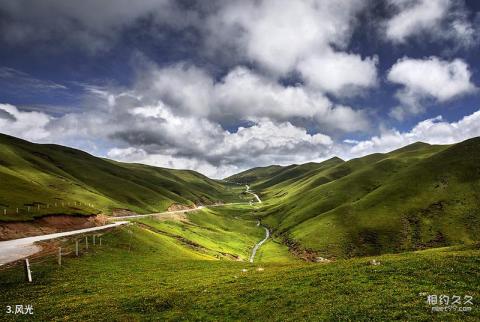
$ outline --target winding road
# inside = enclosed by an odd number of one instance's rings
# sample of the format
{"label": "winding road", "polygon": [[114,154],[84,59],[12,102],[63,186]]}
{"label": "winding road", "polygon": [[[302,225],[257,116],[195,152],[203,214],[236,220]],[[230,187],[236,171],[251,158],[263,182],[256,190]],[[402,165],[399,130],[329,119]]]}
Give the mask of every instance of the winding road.
{"label": "winding road", "polygon": [[[170,211],[158,213],[139,215],[133,215],[121,216],[111,217],[110,220],[114,220],[115,221],[121,219],[139,218],[155,216],[159,216],[163,214],[167,214],[182,213],[196,211],[205,208],[205,206],[201,206],[197,207],[183,210]],[[227,205],[228,204],[223,204],[221,205],[216,205],[219,206]]]}
{"label": "winding road", "polygon": [[250,194],[254,196],[257,200],[258,203],[262,203],[261,199],[258,196],[258,195],[250,191],[250,187],[248,185],[244,185],[246,186],[246,190],[245,192]]}
{"label": "winding road", "polygon": [[[265,230],[266,236],[265,234],[265,238],[255,245],[252,251],[252,253],[249,260],[252,264],[254,261],[254,259],[257,251],[260,247],[262,244],[266,242],[270,235],[269,229],[264,226],[262,226]],[[260,225],[260,223],[259,221],[257,225]]]}
{"label": "winding road", "polygon": [[[196,211],[205,208],[205,206],[200,206],[195,208],[183,210],[172,211],[160,213],[141,215],[136,215],[115,217],[109,218],[115,221],[114,223],[96,227],[88,228],[65,232],[42,235],[11,240],[4,241],[0,241],[0,266],[32,255],[40,251],[41,247],[35,244],[36,242],[48,240],[101,230],[120,226],[130,223],[124,219],[137,218],[167,214],[189,212]],[[254,246],[250,259],[252,263],[259,247],[269,238],[269,232],[266,227],[262,226],[266,232],[266,237]],[[249,185],[246,185],[246,192],[253,195],[257,200],[258,204],[262,202],[258,196],[258,195],[250,191]],[[208,207],[231,205],[229,204],[220,204],[218,205],[212,205]],[[259,221],[257,225],[261,225]]]}
{"label": "winding road", "polygon": [[[129,221],[125,221],[125,219],[146,217],[167,214],[188,212],[195,211],[205,208],[203,205],[195,208],[185,210],[181,210],[150,214],[142,215],[133,215],[127,216],[111,217],[110,220],[115,222],[111,224],[89,228],[70,231],[36,236],[17,239],[4,241],[0,241],[0,266],[32,255],[42,250],[41,247],[35,244],[36,242],[85,233],[102,230],[115,227],[129,223]],[[223,206],[221,205],[211,205],[214,206]]]}
{"label": "winding road", "polygon": [[245,204],[246,203],[242,203],[238,202],[240,203],[230,203],[218,204],[203,206],[198,206],[198,207],[181,210],[169,211],[157,213],[138,215],[134,215],[120,216],[110,217],[110,220],[116,221],[117,220],[122,219],[141,218],[148,217],[165,215],[177,213],[193,212],[199,210],[206,208],[219,207],[231,205]]}
{"label": "winding road", "polygon": [[[262,225],[262,226],[265,230],[265,238],[255,245],[252,251],[252,253],[249,260],[252,264],[254,261],[254,259],[258,250],[262,245],[262,244],[266,242],[270,236],[270,232],[269,232],[268,228]],[[246,192],[253,195],[257,200],[258,203],[262,203],[261,199],[258,196],[258,195],[250,191],[250,187],[248,185],[244,185],[246,186]],[[261,224],[259,220],[258,219],[257,226],[260,226]]]}

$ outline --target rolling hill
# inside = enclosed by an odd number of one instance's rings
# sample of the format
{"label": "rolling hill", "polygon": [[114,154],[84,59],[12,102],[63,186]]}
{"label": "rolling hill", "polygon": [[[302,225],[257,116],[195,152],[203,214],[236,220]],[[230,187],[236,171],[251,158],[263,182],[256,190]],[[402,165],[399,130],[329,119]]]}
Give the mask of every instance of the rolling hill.
{"label": "rolling hill", "polygon": [[350,257],[412,250],[478,241],[480,234],[480,138],[475,138],[450,146],[435,146],[419,142],[392,152],[383,154],[378,153],[345,162],[336,158],[317,164],[298,165],[285,167],[276,167],[269,178],[265,176],[264,168],[251,170],[232,176],[236,180],[247,180],[251,187],[266,201],[263,209],[258,214],[266,224],[294,248],[298,247],[326,257]]}
{"label": "rolling hill", "polygon": [[165,169],[138,164],[128,164],[95,157],[85,152],[57,145],[38,145],[0,134],[0,221],[27,220],[49,214],[90,214],[128,211],[147,213],[163,211],[173,205],[192,206],[196,204],[208,204],[220,201],[238,201],[239,183],[249,184],[265,202],[256,210],[256,216],[273,231],[277,239],[282,239],[295,252],[303,252],[329,258],[364,256],[460,244],[467,244],[480,240],[480,137],[453,145],[430,145],[419,142],[388,153],[378,153],[347,161],[335,158],[318,163],[284,166],[273,166],[251,169],[220,181],[210,179],[194,171]]}
{"label": "rolling hill", "polygon": [[85,152],[62,146],[35,144],[9,136],[0,134],[0,221],[19,220],[27,220],[47,214],[89,214],[102,212],[107,213],[121,209],[142,213],[162,211],[174,204],[189,206],[213,203],[217,201],[227,201],[238,200],[232,186],[216,180],[212,180],[194,171],[165,169],[138,164],[128,164],[95,157]]}
{"label": "rolling hill", "polygon": [[[226,205],[181,214],[177,213],[130,219],[131,223],[114,229],[57,239],[44,244],[42,252],[30,257],[34,282],[25,284],[23,261],[0,267],[0,304],[33,303],[36,319],[43,320],[272,320],[405,320],[427,320],[478,321],[479,310],[434,312],[427,301],[429,294],[457,294],[478,298],[478,268],[480,228],[478,206],[480,199],[479,139],[473,139],[451,146],[435,146],[417,143],[386,154],[375,154],[347,161],[334,158],[321,163],[253,169],[226,180],[249,184],[263,198],[263,203]],[[10,180],[7,187],[0,191],[0,197],[25,205],[29,197],[50,202],[59,195],[65,203],[72,194],[83,206],[68,207],[73,212],[90,210],[81,208],[94,201],[106,210],[121,206],[142,210],[172,204],[234,199],[243,188],[208,179],[194,172],[163,169],[96,158],[83,152],[58,146],[36,145],[9,137],[2,137],[1,152],[0,181]],[[248,260],[254,246],[266,234],[260,224],[269,226],[274,233],[260,249],[252,264]],[[453,244],[466,244],[423,250],[419,249]],[[15,321],[19,318],[10,314],[5,321]],[[60,267],[58,260],[59,249],[63,253]],[[334,259],[317,261],[318,256]],[[80,255],[75,254],[80,244]]]}

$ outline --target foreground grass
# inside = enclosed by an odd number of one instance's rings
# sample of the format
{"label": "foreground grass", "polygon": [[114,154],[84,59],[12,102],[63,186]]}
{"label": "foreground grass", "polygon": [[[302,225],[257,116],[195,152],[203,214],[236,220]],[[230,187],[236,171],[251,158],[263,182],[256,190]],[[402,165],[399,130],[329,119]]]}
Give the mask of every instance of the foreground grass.
{"label": "foreground grass", "polygon": [[[447,248],[376,257],[382,264],[378,266],[366,265],[370,258],[340,260],[329,264],[287,263],[269,262],[254,264],[224,260],[217,260],[183,245],[173,238],[132,225],[126,228],[105,234],[102,247],[96,247],[80,258],[66,258],[61,268],[52,260],[37,264],[33,261],[34,283],[24,284],[21,266],[0,271],[0,305],[29,304],[33,304],[35,320],[49,321],[64,320],[94,320],[101,321],[124,320],[279,320],[394,320],[478,320],[480,316],[476,303],[479,295],[480,249]],[[424,294],[471,295],[474,300],[473,312],[432,313]],[[16,316],[4,315],[1,320],[13,320]]]}

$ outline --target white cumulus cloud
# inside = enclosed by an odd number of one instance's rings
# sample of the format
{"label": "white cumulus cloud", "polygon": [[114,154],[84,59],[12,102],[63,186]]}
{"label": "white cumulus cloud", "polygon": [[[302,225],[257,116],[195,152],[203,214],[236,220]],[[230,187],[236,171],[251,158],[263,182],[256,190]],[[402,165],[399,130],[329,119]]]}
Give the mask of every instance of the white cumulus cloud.
{"label": "white cumulus cloud", "polygon": [[335,105],[322,93],[301,85],[291,86],[285,86],[280,84],[274,79],[262,75],[250,69],[240,66],[233,69],[221,79],[216,81],[203,70],[197,67],[183,64],[179,64],[163,68],[151,67],[140,80],[136,86],[136,96],[141,97],[144,105],[160,101],[174,108],[175,113],[181,115],[194,115],[198,117],[204,117],[222,124],[243,120],[255,121],[260,118],[268,118],[279,121],[286,121],[292,118],[297,118],[314,122],[321,128],[352,132],[368,129],[369,121],[364,111],[345,106]]}
{"label": "white cumulus cloud", "polygon": [[0,133],[2,133],[18,137],[28,140],[37,142],[49,136],[49,132],[46,128],[52,118],[44,113],[32,111],[22,111],[10,104],[0,104]]}
{"label": "white cumulus cloud", "polygon": [[370,58],[362,59],[360,55],[351,54],[340,52],[326,51],[328,52],[311,55],[299,63],[298,69],[302,74],[309,86],[331,93],[349,95],[349,91],[355,94],[355,90],[374,86],[377,82],[377,72],[376,67],[378,58]]}
{"label": "white cumulus cloud", "polygon": [[385,37],[395,43],[404,43],[410,38],[424,35],[426,40],[453,40],[457,47],[468,47],[476,41],[474,25],[468,19],[468,15],[464,5],[463,1],[443,0],[389,0],[389,2],[394,9],[395,13],[385,24]]}
{"label": "white cumulus cloud", "polygon": [[471,82],[471,73],[467,64],[462,59],[455,59],[451,61],[440,60],[438,57],[431,57],[423,59],[415,59],[404,57],[396,62],[388,72],[387,77],[389,81],[403,86],[404,87],[395,94],[404,106],[397,107],[393,112],[396,117],[400,119],[406,114],[411,113],[416,114],[422,112],[424,108],[421,101],[427,99],[432,99],[438,102],[444,102],[459,96],[471,93],[476,89],[475,85]]}
{"label": "white cumulus cloud", "polygon": [[309,84],[320,90],[336,95],[343,95],[349,86],[366,88],[376,84],[376,58],[368,58],[362,59],[359,55],[343,52],[348,45],[359,12],[366,7],[366,2],[345,0],[337,1],[307,0],[298,1],[280,0],[268,0],[254,1],[248,0],[239,2],[226,2],[216,14],[209,17],[207,24],[207,43],[210,48],[219,48],[220,51],[229,50],[241,59],[254,62],[262,70],[279,77],[287,75],[292,72],[300,72]]}

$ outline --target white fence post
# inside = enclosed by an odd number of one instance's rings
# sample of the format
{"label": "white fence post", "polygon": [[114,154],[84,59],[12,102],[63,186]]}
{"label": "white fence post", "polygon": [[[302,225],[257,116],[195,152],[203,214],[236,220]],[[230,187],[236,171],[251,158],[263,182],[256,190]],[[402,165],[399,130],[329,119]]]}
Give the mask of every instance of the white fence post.
{"label": "white fence post", "polygon": [[75,253],[78,258],[79,255],[79,243],[78,238],[75,242]]}
{"label": "white fence post", "polygon": [[31,273],[30,266],[28,258],[26,258],[24,263],[25,265],[25,277],[28,282],[32,282],[32,277]]}
{"label": "white fence post", "polygon": [[58,258],[58,262],[59,266],[61,266],[62,250],[61,246],[60,248],[59,246]]}

